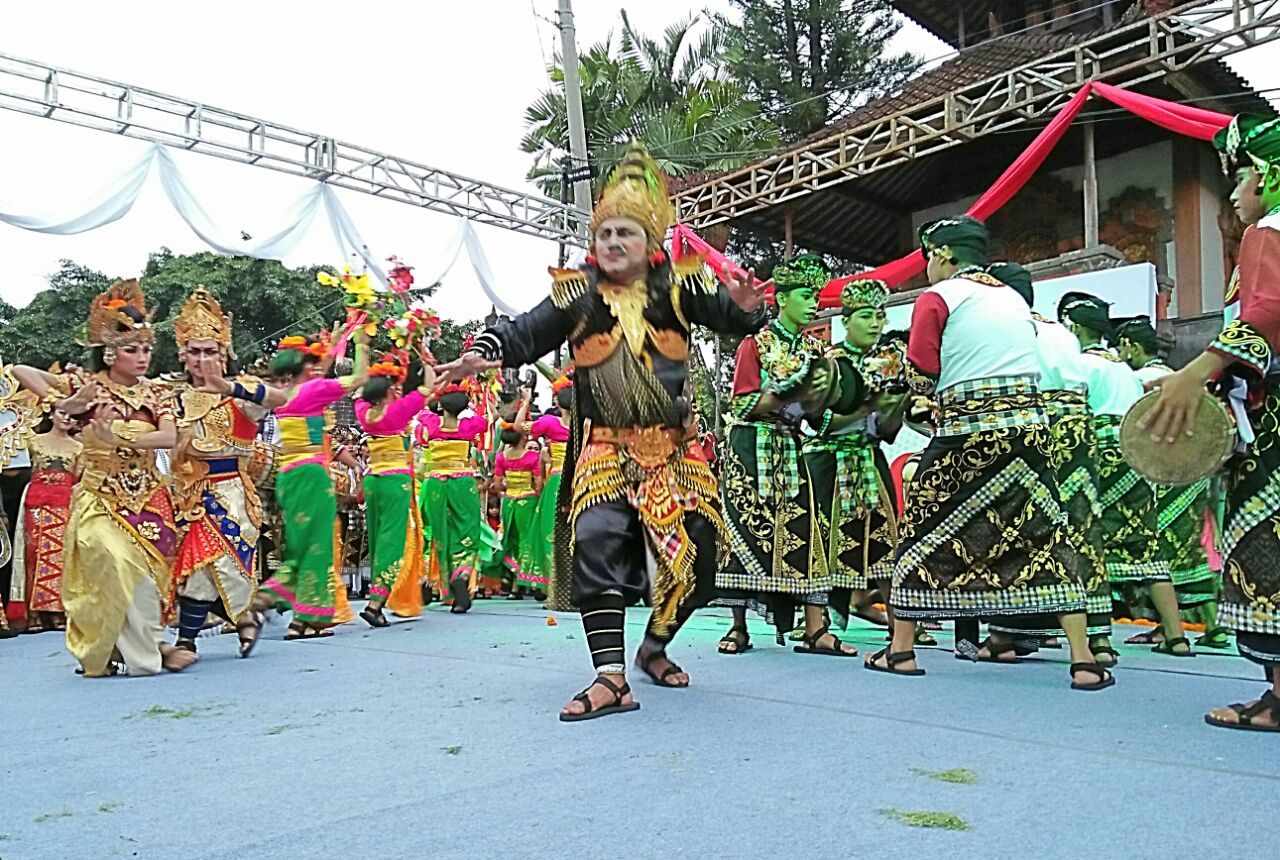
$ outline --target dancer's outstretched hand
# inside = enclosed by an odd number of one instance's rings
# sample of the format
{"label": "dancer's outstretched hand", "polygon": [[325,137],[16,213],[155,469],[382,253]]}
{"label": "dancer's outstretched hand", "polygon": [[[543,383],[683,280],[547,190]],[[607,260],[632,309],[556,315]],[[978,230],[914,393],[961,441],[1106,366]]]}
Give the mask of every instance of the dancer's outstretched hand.
{"label": "dancer's outstretched hand", "polygon": [[437,388],[457,382],[466,377],[502,366],[500,361],[491,361],[474,352],[467,352],[454,361],[439,365],[435,368],[436,382]]}

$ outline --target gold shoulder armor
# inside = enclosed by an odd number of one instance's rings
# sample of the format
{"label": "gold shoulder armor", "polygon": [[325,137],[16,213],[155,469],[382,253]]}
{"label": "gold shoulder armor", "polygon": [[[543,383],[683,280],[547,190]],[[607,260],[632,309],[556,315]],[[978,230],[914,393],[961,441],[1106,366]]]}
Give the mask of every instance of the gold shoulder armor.
{"label": "gold shoulder armor", "polygon": [[711,294],[717,291],[715,274],[705,263],[705,258],[699,254],[690,254],[672,263],[673,281],[683,288],[695,293]]}
{"label": "gold shoulder armor", "polygon": [[563,310],[586,293],[589,286],[589,280],[586,272],[579,269],[563,269],[549,266],[548,271],[553,281],[551,295],[554,306]]}

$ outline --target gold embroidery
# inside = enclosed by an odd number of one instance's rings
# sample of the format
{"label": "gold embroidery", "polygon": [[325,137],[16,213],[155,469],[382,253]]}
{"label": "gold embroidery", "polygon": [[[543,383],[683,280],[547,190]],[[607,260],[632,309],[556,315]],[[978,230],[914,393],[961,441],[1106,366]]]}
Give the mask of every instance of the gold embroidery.
{"label": "gold embroidery", "polygon": [[548,271],[553,280],[551,295],[554,306],[562,310],[568,307],[571,303],[585,294],[589,286],[589,280],[586,272],[578,269],[564,269],[549,267]]}
{"label": "gold embroidery", "polygon": [[643,354],[648,325],[644,317],[644,311],[648,303],[648,289],[644,281],[636,281],[629,285],[623,286],[605,282],[598,286],[599,293],[612,314],[619,322],[626,340],[634,355],[638,357]]}

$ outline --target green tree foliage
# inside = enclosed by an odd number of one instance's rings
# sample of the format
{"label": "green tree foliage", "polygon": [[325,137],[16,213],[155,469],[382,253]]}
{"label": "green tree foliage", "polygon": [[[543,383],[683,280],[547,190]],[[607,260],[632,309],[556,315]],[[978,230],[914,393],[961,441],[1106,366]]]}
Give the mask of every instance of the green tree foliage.
{"label": "green tree foliage", "polygon": [[[276,261],[224,256],[207,252],[177,256],[165,247],[151,254],[140,278],[158,334],[152,368],[155,373],[178,370],[177,350],[173,338],[173,321],[190,291],[200,284],[210,291],[234,319],[234,347],[242,366],[249,366],[271,352],[280,337],[331,327],[345,315],[337,291],[316,283],[317,266],[291,269]],[[83,338],[87,310],[93,298],[109,287],[115,278],[64,259],[59,270],[49,278],[49,288],[38,293],[27,307],[17,310],[0,302],[0,359],[46,367],[53,363],[82,363],[86,351],[76,341]],[[457,357],[465,338],[479,330],[481,323],[443,320],[441,338],[430,346],[441,362]],[[373,344],[375,349],[389,350],[391,343],[381,331]],[[435,293],[438,283],[414,292],[421,297]]]}
{"label": "green tree foliage", "polygon": [[[618,161],[631,139],[642,141],[668,176],[682,176],[694,172],[727,170],[749,162],[778,147],[778,130],[760,114],[760,106],[751,100],[744,85],[727,72],[722,34],[716,27],[697,27],[700,17],[688,17],[669,26],[658,40],[635,31],[624,10],[621,30],[616,42],[612,36],[579,54],[579,66],[588,151],[604,169]],[[525,122],[529,129],[521,143],[522,150],[536,156],[528,175],[547,195],[560,196],[560,163],[568,153],[568,125],[560,57],[548,68],[553,83],[526,109]]]}
{"label": "green tree foliage", "polygon": [[736,14],[715,16],[716,27],[727,45],[726,64],[734,79],[743,83],[748,94],[781,129],[786,140],[796,140],[817,131],[872,99],[896,90],[918,69],[920,58],[910,54],[888,54],[888,44],[902,26],[883,0],[729,0]]}

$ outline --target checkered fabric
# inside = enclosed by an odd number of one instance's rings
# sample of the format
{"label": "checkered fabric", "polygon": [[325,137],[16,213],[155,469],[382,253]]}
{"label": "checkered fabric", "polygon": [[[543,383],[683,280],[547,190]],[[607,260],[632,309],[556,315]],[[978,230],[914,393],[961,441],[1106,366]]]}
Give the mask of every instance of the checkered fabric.
{"label": "checkered fabric", "polygon": [[1029,376],[990,377],[960,383],[942,392],[939,402],[940,417],[936,436],[957,436],[999,429],[1048,424],[1043,398],[1038,391],[1036,378]]}

